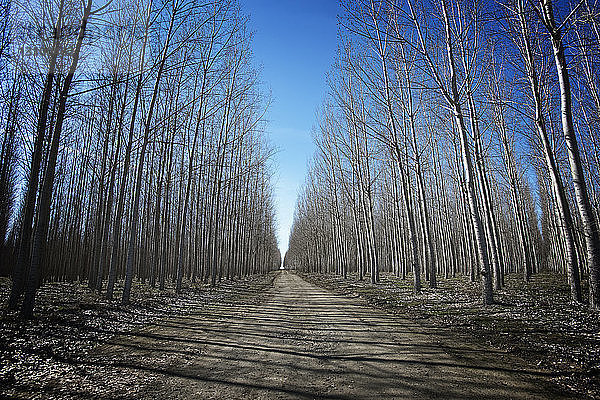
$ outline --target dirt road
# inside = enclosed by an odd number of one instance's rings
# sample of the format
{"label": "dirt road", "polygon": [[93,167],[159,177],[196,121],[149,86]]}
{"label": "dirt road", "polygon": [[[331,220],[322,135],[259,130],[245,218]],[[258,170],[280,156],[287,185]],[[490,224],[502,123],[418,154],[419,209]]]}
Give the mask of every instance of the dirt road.
{"label": "dirt road", "polygon": [[526,399],[570,398],[554,389],[547,374],[533,369],[500,351],[483,348],[461,341],[442,329],[425,328],[413,322],[397,318],[365,306],[359,299],[351,299],[335,295],[308,283],[292,273],[284,272],[275,279],[274,286],[260,303],[217,308],[195,315],[166,322],[160,326],[115,340],[114,344],[97,350],[105,358],[110,356],[119,370],[119,379],[128,381],[137,398],[216,399],[341,399],[378,398],[427,399],[431,398],[482,399],[491,398]]}

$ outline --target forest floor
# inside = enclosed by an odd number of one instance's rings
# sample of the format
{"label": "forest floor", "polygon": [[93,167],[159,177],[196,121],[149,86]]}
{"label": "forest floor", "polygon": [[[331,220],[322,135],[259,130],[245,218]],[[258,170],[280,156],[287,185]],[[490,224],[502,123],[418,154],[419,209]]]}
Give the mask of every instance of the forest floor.
{"label": "forest floor", "polygon": [[[94,398],[134,398],[140,382],[132,382],[128,376],[115,375],[115,369],[112,365],[99,363],[93,365],[86,362],[97,347],[112,341],[116,337],[146,330],[160,325],[165,318],[188,315],[218,305],[226,306],[241,302],[259,301],[265,290],[271,287],[276,273],[266,275],[256,275],[233,281],[221,281],[215,288],[199,283],[186,287],[179,296],[175,295],[174,288],[168,286],[164,292],[151,288],[149,284],[134,283],[130,305],[124,306],[119,303],[122,287],[116,286],[114,301],[109,301],[80,283],[48,283],[41,286],[36,299],[36,318],[30,321],[21,321],[16,313],[7,311],[6,304],[10,290],[10,279],[0,277],[0,398],[37,399]],[[112,379],[97,387],[96,382],[90,377],[104,375]]]}
{"label": "forest floor", "polygon": [[[583,398],[578,394],[564,390],[551,381],[555,375],[547,369],[531,365],[508,352],[464,338],[448,329],[372,307],[365,296],[343,295],[323,289],[290,272],[285,271],[263,278],[230,284],[228,289],[217,288],[210,293],[198,292],[164,306],[132,306],[130,313],[137,314],[151,308],[149,320],[134,327],[136,318],[129,319],[123,333],[99,340],[93,336],[89,345],[82,345],[83,331],[103,332],[124,318],[119,309],[110,317],[98,317],[98,307],[83,307],[88,313],[75,318],[55,312],[71,323],[47,322],[50,332],[60,326],[62,330],[49,335],[38,328],[42,320],[24,324],[3,351],[2,368],[19,365],[22,359],[35,356],[29,369],[14,368],[12,373],[3,372],[5,387],[0,394],[6,397],[86,399],[90,398],[151,399],[315,399],[402,398],[418,399],[451,398],[469,399],[498,398],[514,399]],[[37,344],[54,335],[80,337],[72,342],[73,348],[55,349],[51,343],[42,348]],[[3,316],[3,340],[15,322]],[[96,325],[81,329],[92,319],[89,315],[96,315]],[[244,293],[241,297],[232,294],[234,288]],[[323,277],[311,276],[322,284]],[[44,375],[41,384],[37,376],[28,374]],[[102,343],[92,348],[94,342]]]}
{"label": "forest floor", "polygon": [[404,280],[389,274],[382,274],[380,282],[373,286],[367,276],[362,282],[353,275],[344,280],[341,276],[320,274],[300,274],[305,280],[342,295],[359,297],[371,306],[420,323],[428,327],[445,327],[466,341],[473,342],[506,352],[524,359],[529,364],[551,372],[550,379],[567,390],[587,397],[600,399],[600,313],[590,311],[588,306],[570,303],[569,287],[564,276],[549,273],[535,274],[529,283],[525,283],[521,274],[507,275],[505,288],[495,293],[496,304],[488,307],[481,305],[481,287],[479,282],[471,282],[466,278],[438,279],[438,289],[429,289],[424,281],[421,295],[412,294],[412,276]]}

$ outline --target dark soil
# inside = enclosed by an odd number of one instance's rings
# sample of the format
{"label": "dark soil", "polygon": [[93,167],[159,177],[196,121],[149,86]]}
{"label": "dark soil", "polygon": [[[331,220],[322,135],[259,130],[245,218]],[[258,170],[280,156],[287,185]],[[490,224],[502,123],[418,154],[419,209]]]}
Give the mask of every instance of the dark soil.
{"label": "dark soil", "polygon": [[[108,343],[116,336],[144,330],[154,326],[165,318],[188,315],[210,306],[235,304],[241,301],[250,302],[260,301],[260,296],[272,285],[275,274],[257,275],[234,281],[223,281],[214,288],[201,284],[190,285],[177,297],[172,287],[162,292],[139,282],[134,284],[131,305],[123,306],[117,301],[108,301],[81,283],[48,283],[40,288],[36,303],[35,318],[29,321],[20,320],[17,313],[6,311],[6,300],[10,291],[10,280],[0,277],[0,297],[3,301],[0,317],[0,398],[46,399],[78,397],[75,393],[103,397],[102,388],[90,377],[100,374],[108,367],[100,365],[91,366],[83,363],[96,346]],[[135,397],[136,386],[126,376],[110,382],[111,388],[122,396]]]}
{"label": "dark soil", "polygon": [[7,394],[25,397],[83,399],[95,398],[148,400],[229,399],[287,399],[458,399],[462,400],[505,399],[517,400],[578,399],[582,396],[562,390],[550,380],[550,371],[528,365],[520,358],[490,347],[467,341],[443,327],[431,327],[369,306],[363,299],[335,294],[308,282],[293,273],[285,271],[276,275],[272,282],[263,280],[255,281],[261,293],[237,298],[234,302],[218,300],[203,307],[181,307],[182,315],[175,315],[115,337],[95,348],[84,357],[74,357],[67,352],[51,358],[54,370],[45,372],[43,388],[36,382],[35,369],[29,368],[27,379]]}
{"label": "dark soil", "polygon": [[411,278],[404,280],[384,273],[376,286],[352,276],[345,280],[341,276],[318,274],[299,274],[306,280],[339,294],[361,297],[370,305],[396,314],[401,317],[419,321],[427,326],[448,328],[468,340],[492,346],[523,358],[532,365],[552,372],[552,380],[567,389],[592,398],[600,398],[600,313],[590,311],[588,306],[570,303],[569,288],[563,276],[552,274],[538,274],[533,276],[529,283],[524,282],[521,275],[506,276],[506,287],[495,294],[496,305],[482,306],[480,284],[461,277],[439,280],[437,289],[424,288],[421,295],[413,295]]}
{"label": "dark soil", "polygon": [[[507,289],[496,295],[499,304],[486,308],[479,304],[479,285],[461,279],[441,280],[439,290],[425,289],[419,297],[412,294],[410,283],[385,275],[379,285],[322,275],[304,275],[305,279],[332,290],[326,291],[287,271],[230,282],[226,281],[213,289],[203,285],[188,287],[178,298],[171,289],[161,292],[137,283],[132,304],[126,307],[107,301],[80,284],[62,283],[43,285],[34,321],[20,321],[16,314],[3,311],[0,321],[0,398],[55,399],[283,399],[356,399],[360,398],[463,399],[548,399],[593,398],[598,395],[598,315],[568,302],[568,292],[560,277],[538,274],[528,286],[509,276]],[[9,281],[0,282],[1,296],[7,298]]]}

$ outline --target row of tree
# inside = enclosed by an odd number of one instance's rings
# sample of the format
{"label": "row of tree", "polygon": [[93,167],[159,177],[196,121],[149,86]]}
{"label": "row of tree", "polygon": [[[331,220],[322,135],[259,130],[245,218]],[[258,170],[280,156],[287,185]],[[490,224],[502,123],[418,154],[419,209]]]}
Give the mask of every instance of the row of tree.
{"label": "row of tree", "polygon": [[329,90],[314,133],[318,150],[298,202],[285,263],[290,268],[342,274],[353,272],[377,282],[381,270],[404,276],[412,274],[415,292],[420,292],[422,275],[433,289],[438,278],[466,274],[473,280],[481,278],[483,303],[493,303],[493,291],[503,286],[505,273],[520,272],[526,281],[538,270],[547,269],[567,275],[573,301],[583,302],[582,278],[589,283],[589,304],[594,308],[600,308],[600,244],[598,226],[600,185],[598,128],[600,123],[600,7],[593,0],[581,0],[574,4],[553,4],[552,0],[503,0],[498,2],[471,0],[343,0],[339,54],[329,78]]}
{"label": "row of tree", "polygon": [[3,267],[12,270],[12,287],[8,307],[20,308],[24,318],[32,315],[36,290],[43,281],[80,280],[113,299],[116,283],[123,279],[122,302],[129,302],[134,276],[162,289],[171,281],[179,293],[184,279],[210,281],[264,272],[279,266],[272,192],[272,150],[263,133],[262,117],[267,106],[257,71],[252,64],[251,37],[236,0],[205,1],[189,0],[113,0],[102,5],[74,0],[32,1],[24,4],[7,2],[0,70],[2,77],[2,150],[0,178],[0,233]]}

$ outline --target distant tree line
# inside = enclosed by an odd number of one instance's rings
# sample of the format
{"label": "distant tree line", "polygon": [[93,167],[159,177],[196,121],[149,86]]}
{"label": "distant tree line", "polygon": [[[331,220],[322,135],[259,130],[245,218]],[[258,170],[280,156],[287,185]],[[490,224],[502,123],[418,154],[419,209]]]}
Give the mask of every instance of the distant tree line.
{"label": "distant tree line", "polygon": [[595,1],[583,0],[569,4],[543,0],[478,1],[474,0],[343,0],[338,57],[329,77],[329,89],[313,135],[318,148],[296,208],[285,264],[289,268],[345,275],[351,272],[377,283],[381,270],[404,278],[411,274],[416,294],[425,282],[434,289],[438,279],[462,275],[481,280],[483,303],[492,304],[494,291],[503,288],[505,274],[519,272],[527,282],[533,274],[544,269],[566,274],[573,302],[583,302],[582,281],[589,283],[589,304],[600,309],[600,243],[598,229],[600,190],[600,139],[600,8]]}
{"label": "distant tree line", "polygon": [[161,289],[171,283],[179,293],[184,280],[211,282],[258,273],[279,267],[280,259],[275,233],[271,158],[273,151],[263,133],[263,117],[268,101],[261,89],[260,77],[252,62],[252,38],[237,1],[157,0],[114,0],[99,4],[90,0],[27,1],[1,0],[0,65],[1,84],[0,235],[2,272],[13,276],[8,308],[19,309],[25,318],[32,315],[36,290],[45,281],[82,281],[113,299],[116,283],[122,280],[121,301],[128,304],[134,277]]}

